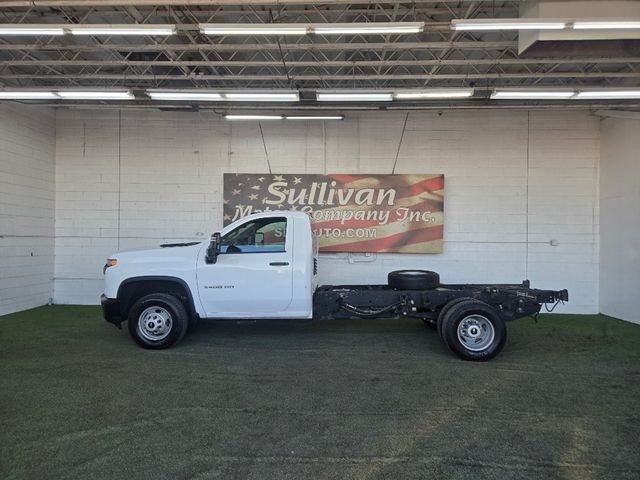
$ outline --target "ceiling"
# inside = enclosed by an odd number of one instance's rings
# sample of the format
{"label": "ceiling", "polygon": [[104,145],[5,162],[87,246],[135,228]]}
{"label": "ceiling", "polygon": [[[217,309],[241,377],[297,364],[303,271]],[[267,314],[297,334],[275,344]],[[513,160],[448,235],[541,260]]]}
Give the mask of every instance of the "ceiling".
{"label": "ceiling", "polygon": [[[212,0],[105,2],[98,0],[0,1],[0,23],[105,24],[177,24],[178,34],[166,37],[150,36],[0,36],[0,88],[67,87],[124,87],[143,90],[151,88],[295,89],[303,92],[321,89],[375,89],[441,87],[472,87],[478,90],[491,90],[497,87],[635,87],[640,85],[640,51],[617,47],[614,55],[607,49],[554,48],[551,55],[518,56],[517,31],[457,32],[450,29],[450,20],[468,18],[518,18],[519,0],[496,0],[384,1],[244,1]],[[263,36],[211,36],[200,34],[198,23],[305,23],[406,22],[426,22],[425,32],[416,34]]]}

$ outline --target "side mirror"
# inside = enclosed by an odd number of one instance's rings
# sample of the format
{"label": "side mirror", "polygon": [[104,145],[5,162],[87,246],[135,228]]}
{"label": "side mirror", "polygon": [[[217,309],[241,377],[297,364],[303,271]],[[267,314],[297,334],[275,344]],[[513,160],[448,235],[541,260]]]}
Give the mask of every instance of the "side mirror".
{"label": "side mirror", "polygon": [[217,256],[218,256],[220,252],[221,242],[221,236],[219,232],[217,232],[212,235],[210,243],[206,250],[205,260],[207,264],[215,264],[217,260]]}

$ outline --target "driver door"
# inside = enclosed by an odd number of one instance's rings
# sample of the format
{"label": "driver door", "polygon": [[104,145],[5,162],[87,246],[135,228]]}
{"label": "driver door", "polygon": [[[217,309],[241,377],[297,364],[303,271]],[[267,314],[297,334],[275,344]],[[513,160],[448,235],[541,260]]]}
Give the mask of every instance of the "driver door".
{"label": "driver door", "polygon": [[255,219],[244,223],[224,235],[221,240],[220,253],[215,264],[206,264],[204,256],[206,249],[202,249],[198,261],[198,288],[200,299],[207,317],[234,318],[247,318],[276,317],[287,309],[292,300],[293,225],[284,217],[268,217]]}

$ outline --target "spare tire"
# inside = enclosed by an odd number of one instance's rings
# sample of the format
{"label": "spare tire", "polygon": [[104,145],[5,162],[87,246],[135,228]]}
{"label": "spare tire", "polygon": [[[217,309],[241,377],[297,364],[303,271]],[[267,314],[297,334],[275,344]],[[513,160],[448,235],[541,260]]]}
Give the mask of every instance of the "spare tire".
{"label": "spare tire", "polygon": [[388,273],[388,285],[394,289],[403,290],[426,290],[438,288],[440,282],[439,274],[433,271],[419,270],[401,270]]}

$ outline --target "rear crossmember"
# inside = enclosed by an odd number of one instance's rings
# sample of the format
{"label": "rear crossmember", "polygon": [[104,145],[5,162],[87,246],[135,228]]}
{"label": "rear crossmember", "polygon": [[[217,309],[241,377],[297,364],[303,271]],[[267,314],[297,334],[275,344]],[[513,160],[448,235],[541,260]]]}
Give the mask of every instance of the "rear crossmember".
{"label": "rear crossmember", "polygon": [[416,317],[431,323],[435,323],[441,310],[451,301],[464,298],[478,300],[493,307],[503,320],[507,321],[536,314],[541,310],[543,304],[551,304],[568,301],[568,290],[547,290],[531,289],[529,281],[525,280],[520,284],[441,284],[436,288],[424,290],[405,290],[395,289],[387,285],[366,285],[322,286],[317,289],[313,298],[314,319],[339,319]]}

